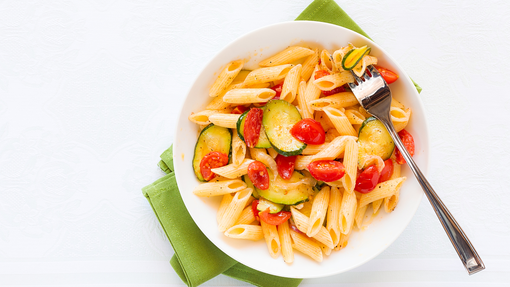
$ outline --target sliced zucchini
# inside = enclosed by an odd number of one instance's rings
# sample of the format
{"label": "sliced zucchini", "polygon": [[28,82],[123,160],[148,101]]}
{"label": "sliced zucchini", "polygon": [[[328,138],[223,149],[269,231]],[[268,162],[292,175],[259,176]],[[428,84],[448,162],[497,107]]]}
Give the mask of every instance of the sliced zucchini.
{"label": "sliced zucchini", "polygon": [[243,177],[243,181],[246,183],[248,188],[252,188],[253,192],[252,191],[252,196],[257,199],[260,197],[257,190],[248,176],[249,175],[244,175]]}
{"label": "sliced zucchini", "polygon": [[365,166],[362,166],[367,156],[373,155],[380,156],[384,160],[388,159],[392,155],[395,145],[390,135],[383,124],[378,120],[374,117],[370,117],[363,122],[361,127],[360,127],[358,139],[359,152],[358,157],[358,166],[364,170]]}
{"label": "sliced zucchini", "polygon": [[214,124],[210,124],[202,130],[198,138],[195,148],[194,156],[193,161],[193,167],[196,177],[201,181],[205,181],[201,174],[200,169],[200,163],[203,157],[210,152],[215,151],[221,152],[230,156],[231,151],[232,135],[230,129],[222,127],[216,126]]}
{"label": "sliced zucchini", "polygon": [[[269,148],[272,146],[271,145],[266,135],[263,127],[261,127],[260,132],[259,139],[255,147],[256,148]],[[239,118],[236,125],[237,129],[238,136],[244,141],[244,127],[246,116],[249,111],[249,110],[245,112],[239,117]]]}
{"label": "sliced zucchini", "polygon": [[347,54],[343,57],[342,62],[342,66],[344,70],[350,70],[354,68],[364,56],[370,52],[371,48],[365,45],[365,46],[359,48],[355,48],[347,52]]}
{"label": "sliced zucchini", "polygon": [[260,198],[257,206],[257,210],[261,212],[262,212],[268,209],[269,207],[269,213],[274,214],[279,212],[283,209],[284,205],[280,204],[277,204],[263,198]]}
{"label": "sliced zucchini", "polygon": [[[290,180],[284,180],[278,175],[274,183],[271,179],[268,189],[264,190],[258,189],[257,190],[261,198],[264,198],[274,203],[286,205],[295,205],[307,201],[310,195],[315,194],[311,186],[307,184],[302,184],[297,187],[298,188],[288,189],[283,188],[277,184],[283,185],[286,183],[294,183],[299,181],[305,176],[298,172],[294,172]],[[273,178],[272,172],[268,170],[269,178]]]}
{"label": "sliced zucchini", "polygon": [[306,144],[296,139],[291,135],[290,131],[293,126],[302,119],[299,112],[295,106],[283,100],[270,100],[264,108],[263,121],[264,130],[273,148],[280,154],[287,156],[299,155],[306,148]]}

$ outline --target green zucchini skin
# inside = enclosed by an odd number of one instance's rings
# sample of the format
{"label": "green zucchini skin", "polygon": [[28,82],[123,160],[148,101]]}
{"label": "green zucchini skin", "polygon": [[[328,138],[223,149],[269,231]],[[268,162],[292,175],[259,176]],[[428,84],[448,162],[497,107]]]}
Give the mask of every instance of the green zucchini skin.
{"label": "green zucchini skin", "polygon": [[382,123],[374,117],[370,117],[363,122],[360,128],[358,136],[358,144],[359,148],[358,155],[358,166],[364,170],[365,166],[361,166],[364,160],[368,156],[373,155],[380,156],[384,160],[390,158],[394,150],[395,145],[390,135]]}
{"label": "green zucchini skin", "polygon": [[232,133],[230,129],[209,124],[201,132],[197,140],[195,147],[194,155],[192,163],[195,174],[198,180],[206,182],[202,176],[200,170],[200,163],[203,157],[210,152],[215,151],[221,152],[225,154],[229,155],[229,162],[230,160],[231,151],[232,145]]}
{"label": "green zucchini skin", "polygon": [[280,155],[287,156],[299,155],[306,148],[306,144],[295,139],[290,133],[290,129],[298,122],[302,119],[301,115],[295,106],[283,100],[269,100],[264,109],[263,122],[264,130],[271,145]]}
{"label": "green zucchini skin", "polygon": [[[237,133],[241,140],[245,141],[244,136],[244,125],[247,113],[250,111],[248,110],[241,115],[236,123]],[[263,128],[264,127],[261,127],[259,139],[255,147],[256,148],[271,148],[271,145],[267,137]]]}
{"label": "green zucchini skin", "polygon": [[252,188],[253,192],[252,191],[252,196],[257,199],[261,198],[260,197],[258,193],[257,189],[253,184],[251,180],[249,178],[247,174],[245,175],[243,175],[243,181],[246,183],[248,188]]}
{"label": "green zucchini skin", "polygon": [[[343,58],[342,61],[342,68],[345,70],[352,70],[359,62],[362,58],[370,52],[371,48],[367,46],[366,46],[358,48],[352,49],[349,51],[347,53]],[[357,57],[352,65],[346,65],[346,61],[353,57]],[[352,54],[356,52],[361,52],[361,54],[357,55]]]}
{"label": "green zucchini skin", "polygon": [[269,212],[270,214],[274,214],[279,212],[283,209],[285,205],[279,204],[277,204],[263,198],[260,198],[257,206],[257,210],[260,212],[262,212],[269,208]]}
{"label": "green zucchini skin", "polygon": [[[299,187],[291,190],[285,190],[275,185],[271,179],[269,186],[269,188],[265,190],[257,189],[257,191],[261,197],[270,201],[277,204],[290,205],[295,205],[307,201],[310,195],[314,194],[312,186],[305,184],[299,185]],[[291,180],[285,180],[278,176],[276,180],[284,183],[287,182],[291,183],[296,182],[300,180],[304,177],[301,173],[295,171],[292,175]],[[268,171],[270,179],[273,177],[272,172]]]}

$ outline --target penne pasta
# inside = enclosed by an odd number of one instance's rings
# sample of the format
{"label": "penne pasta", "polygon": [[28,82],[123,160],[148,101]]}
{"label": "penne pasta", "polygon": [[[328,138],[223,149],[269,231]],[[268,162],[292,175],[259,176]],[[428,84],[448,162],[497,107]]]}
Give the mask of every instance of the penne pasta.
{"label": "penne pasta", "polygon": [[333,160],[340,157],[343,153],[344,153],[346,145],[349,141],[355,141],[357,137],[345,136],[341,136],[337,137],[332,141],[323,149],[319,152],[317,154],[313,155],[311,161],[324,160]]}
{"label": "penne pasta", "polygon": [[222,195],[229,193],[239,192],[247,187],[243,181],[238,179],[221,181],[202,183],[197,186],[193,191],[194,194],[198,196],[207,197]]}
{"label": "penne pasta", "polygon": [[307,86],[305,81],[301,81],[299,84],[297,98],[299,109],[300,112],[303,119],[306,118],[313,118],[313,113],[311,113],[308,107],[306,96],[306,88]]}
{"label": "penne pasta", "polygon": [[[305,94],[304,98],[306,99],[306,103],[308,103],[306,107],[310,113],[310,114],[313,119],[313,116],[314,110],[312,110],[309,103],[314,100],[318,99],[319,98],[321,94],[321,90],[314,84],[314,74],[312,74],[312,76],[308,82],[306,87]],[[317,64],[315,71],[319,69]]]}
{"label": "penne pasta", "polygon": [[246,156],[246,151],[247,149],[246,145],[243,140],[242,141],[238,135],[236,130],[234,130],[232,134],[233,134],[232,139],[232,164],[235,166],[240,166],[244,160]]}
{"label": "penne pasta", "polygon": [[243,60],[235,60],[237,61],[230,62],[222,71],[210,89],[209,94],[210,97],[216,97],[220,95],[231,83],[237,76],[241,70],[243,66],[244,62]]}
{"label": "penne pasta", "polygon": [[357,134],[353,127],[350,123],[345,114],[341,111],[335,108],[329,107],[322,108],[326,113],[333,124],[337,130],[341,135],[346,135],[357,136]]}
{"label": "penne pasta", "polygon": [[233,196],[229,193],[225,193],[227,194],[224,194],[217,213],[217,223],[219,223],[223,217],[224,213],[228,206],[231,202],[233,198]]}
{"label": "penne pasta", "polygon": [[356,194],[354,192],[348,193],[350,192],[344,192],[343,194],[341,208],[339,217],[340,217],[339,224],[340,222],[340,232],[344,234],[348,234],[351,230],[353,224],[357,206]]}
{"label": "penne pasta", "polygon": [[329,186],[324,186],[315,196],[312,206],[311,214],[310,214],[308,226],[306,233],[307,236],[312,237],[316,235],[320,230],[323,225],[324,221],[326,217],[328,205],[329,204],[330,188]]}
{"label": "penne pasta", "polygon": [[228,128],[235,129],[236,127],[237,122],[240,116],[239,114],[229,114],[217,113],[209,116],[209,121],[215,125]]}
{"label": "penne pasta", "polygon": [[284,78],[294,65],[290,64],[281,65],[272,67],[256,69],[249,73],[243,83],[245,87],[250,85],[270,82],[280,80]]}
{"label": "penne pasta", "polygon": [[314,100],[309,103],[312,110],[318,111],[323,110],[327,107],[338,108],[343,108],[352,106],[358,104],[358,102],[354,95],[350,92],[342,92],[330,96],[324,97]]}
{"label": "penne pasta", "polygon": [[265,221],[260,221],[261,226],[266,244],[268,248],[270,256],[273,258],[278,258],[281,253],[281,247],[279,238],[276,226],[274,225],[270,225],[264,222]]}
{"label": "penne pasta", "polygon": [[330,91],[347,83],[351,83],[355,81],[350,71],[342,71],[344,72],[337,73],[330,75],[325,76],[313,81],[313,84],[319,89],[323,91]]}
{"label": "penne pasta", "polygon": [[322,262],[323,258],[321,249],[318,244],[309,238],[305,235],[294,231],[295,230],[290,230],[290,234],[293,242],[293,248],[308,256],[314,260],[318,262]]}
{"label": "penne pasta", "polygon": [[345,168],[345,175],[341,178],[342,184],[347,193],[352,193],[356,184],[358,165],[358,144],[353,137],[349,137],[346,142],[344,156],[343,160],[343,164]]}
{"label": "penne pasta", "polygon": [[277,94],[274,90],[266,88],[261,88],[257,89],[251,88],[245,88],[241,89],[234,89],[227,92],[223,98],[223,101],[228,103],[235,104],[264,103],[268,101],[273,98]]}
{"label": "penne pasta", "polygon": [[[309,218],[304,214],[293,207],[289,208],[291,209],[292,217],[298,229],[299,230],[305,234],[309,227],[309,222],[310,224]],[[323,226],[321,226],[319,230],[313,237],[313,238],[322,243],[323,243],[329,247],[334,248],[332,239],[327,229]]]}
{"label": "penne pasta", "polygon": [[236,224],[224,232],[225,236],[232,238],[239,239],[251,240],[256,241],[260,240],[264,238],[264,233],[263,235],[262,227],[258,225],[238,224]]}
{"label": "penne pasta", "polygon": [[335,187],[331,187],[330,192],[330,198],[328,207],[326,223],[326,227],[331,237],[333,242],[333,246],[337,246],[340,239],[340,235],[339,216],[341,205],[342,198],[342,194],[339,189],[340,188]]}
{"label": "penne pasta", "polygon": [[312,55],[314,52],[313,50],[303,47],[296,46],[292,46],[260,62],[259,61],[259,66],[264,67],[269,67],[292,63],[293,62],[299,59]]}
{"label": "penne pasta", "polygon": [[302,67],[299,63],[299,65],[294,66],[289,72],[285,78],[283,85],[281,94],[280,99],[288,102],[291,103],[295,100],[297,94],[300,81],[300,76]]}
{"label": "penne pasta", "polygon": [[226,209],[218,225],[219,232],[224,232],[235,224],[243,210],[246,203],[250,198],[253,190],[252,188],[246,188],[246,189],[236,192],[230,203]]}
{"label": "penne pasta", "polygon": [[217,110],[205,110],[195,113],[193,113],[187,118],[191,121],[199,125],[207,126],[208,125],[212,122],[210,120],[210,116],[217,114],[220,112]]}
{"label": "penne pasta", "polygon": [[254,161],[255,160],[249,159],[244,159],[244,160],[241,164],[237,166],[233,164],[229,164],[225,166],[211,169],[212,172],[218,175],[222,176],[226,178],[233,179],[240,177],[243,175],[247,174],[248,166],[248,165]]}
{"label": "penne pasta", "polygon": [[398,132],[404,129],[407,125],[409,121],[411,114],[411,109],[406,109],[395,107],[391,107],[390,110],[390,117],[396,131]]}
{"label": "penne pasta", "polygon": [[315,68],[318,63],[319,57],[319,52],[318,48],[315,48],[312,55],[308,56],[302,65],[303,67],[301,73],[301,77],[304,81],[308,81],[312,74]]}
{"label": "penne pasta", "polygon": [[324,48],[321,52],[320,56],[321,64],[321,69],[326,70],[331,74],[336,72],[336,66],[334,65],[332,57],[330,53],[325,49]]}
{"label": "penne pasta", "polygon": [[289,222],[288,220],[283,223],[277,226],[277,229],[279,237],[281,247],[281,251],[283,258],[286,263],[291,263],[294,261],[294,257],[292,245],[292,242],[290,234],[290,229]]}
{"label": "penne pasta", "polygon": [[250,198],[247,202],[247,206],[244,208],[239,217],[235,223],[235,225],[246,224],[251,224],[254,220],[255,222],[255,217],[253,213],[252,207],[248,202],[252,201],[253,197],[252,196],[250,201]]}
{"label": "penne pasta", "polygon": [[346,111],[345,109],[345,114],[349,121],[352,125],[361,125],[364,121],[366,118],[358,111],[360,110],[347,109]]}
{"label": "penne pasta", "polygon": [[311,163],[312,159],[312,156],[299,156],[299,154],[296,158],[295,166],[295,170],[302,170],[307,169],[308,164]]}
{"label": "penne pasta", "polygon": [[406,179],[406,177],[400,177],[395,179],[389,180],[378,184],[373,191],[369,192],[371,193],[363,194],[360,198],[359,207],[365,206],[374,201],[388,197],[390,197],[400,190],[401,186]]}

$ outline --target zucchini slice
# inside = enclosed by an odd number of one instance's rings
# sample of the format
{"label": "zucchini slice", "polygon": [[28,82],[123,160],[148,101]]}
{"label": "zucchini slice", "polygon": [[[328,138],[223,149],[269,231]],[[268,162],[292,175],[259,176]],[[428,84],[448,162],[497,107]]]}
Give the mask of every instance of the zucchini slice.
{"label": "zucchini slice", "polygon": [[295,106],[283,100],[270,100],[264,108],[263,121],[264,130],[273,148],[280,154],[287,156],[299,155],[306,148],[306,144],[296,139],[291,135],[290,131],[293,126],[302,119],[299,112]]}
{"label": "zucchini slice", "polygon": [[[259,139],[255,147],[256,148],[269,148],[272,146],[271,145],[266,135],[263,127],[261,127],[260,132]],[[239,117],[239,118],[236,125],[237,129],[238,136],[244,141],[244,127],[246,116],[249,111],[249,110],[245,112]]]}
{"label": "zucchini slice", "polygon": [[364,56],[370,52],[371,48],[365,45],[365,46],[358,48],[353,49],[347,52],[347,53],[342,60],[342,66],[344,70],[350,70],[354,68]]}
{"label": "zucchini slice", "polygon": [[202,130],[198,138],[195,148],[194,156],[193,161],[193,167],[196,177],[201,181],[205,181],[201,174],[200,169],[200,163],[203,157],[210,152],[215,151],[221,152],[230,156],[231,150],[232,139],[232,135],[231,131],[227,128],[216,126],[214,124],[210,124]]}
{"label": "zucchini slice", "polygon": [[359,152],[358,157],[358,166],[364,170],[365,166],[362,166],[367,156],[373,155],[380,156],[384,160],[388,159],[392,155],[395,145],[390,135],[383,124],[378,120],[374,117],[370,117],[363,122],[361,127],[360,127],[358,139]]}
{"label": "zucchini slice", "polygon": [[284,205],[280,204],[277,204],[263,198],[260,198],[257,206],[257,210],[260,212],[262,212],[269,208],[269,213],[274,214],[279,212],[283,209]]}
{"label": "zucchini slice", "polygon": [[[264,198],[272,202],[277,204],[290,205],[295,205],[307,201],[310,195],[314,194],[314,191],[311,185],[305,184],[301,184],[296,188],[290,189],[286,189],[281,186],[287,183],[294,183],[299,181],[305,176],[300,173],[295,171],[292,175],[291,180],[285,180],[278,175],[275,182],[271,181],[268,189],[264,190],[258,189],[257,190],[261,198]],[[268,170],[269,178],[272,178],[272,172]]]}
{"label": "zucchini slice", "polygon": [[252,191],[252,196],[257,199],[261,198],[260,197],[257,190],[250,179],[247,174],[245,175],[243,175],[243,180],[246,184],[248,188],[252,188],[253,192]]}

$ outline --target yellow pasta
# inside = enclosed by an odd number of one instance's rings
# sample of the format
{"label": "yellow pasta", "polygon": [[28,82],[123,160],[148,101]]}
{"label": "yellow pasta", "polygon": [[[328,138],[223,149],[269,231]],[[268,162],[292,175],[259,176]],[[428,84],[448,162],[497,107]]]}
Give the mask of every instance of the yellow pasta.
{"label": "yellow pasta", "polygon": [[304,47],[296,46],[292,46],[260,62],[259,61],[259,66],[264,67],[276,66],[284,64],[288,64],[300,59],[311,55],[315,52],[312,50]]}
{"label": "yellow pasta", "polygon": [[225,211],[229,205],[233,198],[233,196],[229,193],[225,193],[227,194],[224,194],[217,213],[217,223],[219,223],[223,217]]}
{"label": "yellow pasta", "polygon": [[357,177],[358,161],[358,144],[353,137],[349,137],[346,142],[344,155],[343,164],[345,168],[345,173],[341,180],[343,186],[348,193],[353,193],[356,182]]}
{"label": "yellow pasta", "polygon": [[352,106],[358,104],[358,102],[354,95],[350,92],[342,92],[330,96],[324,97],[311,101],[310,100],[310,105],[311,109],[317,111],[322,110],[327,107],[339,108],[343,108]]}
{"label": "yellow pasta", "polygon": [[313,118],[313,114],[308,107],[308,105],[306,97],[306,89],[307,85],[305,81],[301,81],[299,84],[297,98],[299,109],[300,112],[303,119],[306,118]]}
{"label": "yellow pasta", "polygon": [[[304,233],[308,230],[310,221],[308,217],[304,214],[299,211],[296,208],[292,207],[291,208],[292,217],[298,229],[299,230]],[[323,226],[321,226],[319,230],[313,237],[315,239],[331,248],[333,248],[333,242],[331,237],[327,229]]]}
{"label": "yellow pasta", "polygon": [[219,76],[213,84],[209,92],[209,97],[215,97],[221,94],[222,91],[225,90],[236,77],[241,70],[243,66],[244,62],[243,60],[238,60],[230,63],[223,69]]}
{"label": "yellow pasta", "polygon": [[281,247],[279,238],[276,226],[274,225],[270,225],[266,223],[263,221],[261,221],[261,226],[266,244],[268,248],[269,253],[272,258],[278,258],[281,253]]}
{"label": "yellow pasta", "polygon": [[261,226],[256,225],[240,224],[236,224],[236,225],[231,227],[227,230],[224,232],[225,236],[232,238],[239,239],[251,240],[255,241],[260,240],[265,237],[264,236]]}
{"label": "yellow pasta", "polygon": [[294,261],[294,257],[291,238],[290,233],[289,221],[285,221],[285,222],[279,225],[278,225],[277,229],[279,237],[281,247],[281,251],[283,258],[286,263],[291,263]]}
{"label": "yellow pasta", "polygon": [[327,144],[325,148],[316,154],[312,156],[312,160],[310,161],[325,160],[333,160],[340,157],[344,152],[346,144],[350,141],[355,141],[357,137],[345,136],[340,136],[338,137],[337,137],[332,141],[328,144]]}
{"label": "yellow pasta", "polygon": [[349,121],[352,125],[359,125],[363,123],[366,118],[365,117],[365,116],[360,113],[359,110],[350,109],[346,109],[348,110],[345,110],[345,114]]}
{"label": "yellow pasta", "polygon": [[353,127],[350,123],[345,114],[341,111],[335,108],[329,107],[322,108],[326,113],[333,124],[337,130],[341,135],[346,135],[357,136],[357,134]]}
{"label": "yellow pasta", "polygon": [[193,191],[194,194],[198,196],[207,197],[222,195],[229,193],[237,192],[246,188],[244,181],[237,179],[232,180],[219,181],[203,183],[197,186]]}
{"label": "yellow pasta", "polygon": [[330,194],[330,198],[328,207],[326,223],[326,227],[331,237],[333,242],[333,246],[337,246],[340,239],[340,235],[339,216],[341,205],[342,198],[342,194],[339,189],[340,188],[335,187],[331,187]]}
{"label": "yellow pasta", "polygon": [[[306,107],[310,113],[312,118],[313,118],[313,116],[314,110],[312,110],[309,103],[314,100],[318,99],[319,98],[321,94],[321,90],[315,85],[313,81],[314,76],[312,73],[312,76],[308,82],[306,87],[305,94],[304,98],[305,98],[307,103]],[[317,66],[315,70],[318,70],[318,66]]]}
{"label": "yellow pasta", "polygon": [[400,190],[401,186],[406,179],[406,177],[398,177],[400,178],[393,179],[377,184],[374,190],[367,194],[363,194],[360,198],[359,207],[362,207],[372,202],[383,198],[390,197]]}
{"label": "yellow pasta", "polygon": [[337,73],[330,75],[325,76],[313,81],[313,84],[319,89],[323,91],[330,91],[336,88],[345,85],[343,84],[354,82],[354,79],[350,71],[342,71],[344,72]]}
{"label": "yellow pasta", "polygon": [[324,48],[321,52],[320,56],[321,62],[321,69],[326,70],[331,74],[332,73],[336,72],[336,66],[334,65],[332,57],[330,53],[325,49]]}
{"label": "yellow pasta", "polygon": [[263,103],[273,98],[277,94],[274,90],[266,88],[255,89],[253,88],[248,88],[244,89],[234,89],[229,91],[224,95],[223,100],[225,102],[235,104]]}
{"label": "yellow pasta", "polygon": [[318,63],[319,57],[319,52],[318,48],[315,48],[312,55],[308,56],[301,66],[303,66],[301,74],[301,78],[305,81],[308,81],[312,74],[314,70],[314,69]]}
{"label": "yellow pasta", "polygon": [[246,156],[246,152],[247,148],[246,145],[243,140],[240,139],[238,135],[236,130],[234,130],[232,134],[233,134],[232,139],[232,164],[235,166],[240,166],[244,160]]}
{"label": "yellow pasta", "polygon": [[302,66],[300,64],[295,66],[289,71],[289,72],[285,78],[281,94],[280,99],[288,102],[291,103],[295,100],[298,90],[299,85]]}
{"label": "yellow pasta", "polygon": [[[250,204],[246,204],[249,205],[245,207],[241,213],[239,217],[235,223],[235,225],[245,224],[249,224],[255,221],[255,216],[254,216],[252,208]],[[250,200],[247,201],[247,202],[248,203]]]}
{"label": "yellow pasta", "polygon": [[246,174],[248,169],[248,165],[254,161],[255,160],[249,159],[244,159],[244,161],[239,165],[229,164],[225,166],[211,169],[212,172],[216,174],[230,179],[234,179],[242,176]]}
{"label": "yellow pasta", "polygon": [[207,126],[208,125],[212,122],[210,120],[210,116],[217,114],[220,112],[217,110],[204,110],[199,112],[191,114],[188,118],[191,121],[199,125]]}
{"label": "yellow pasta", "polygon": [[247,86],[255,84],[264,83],[275,81],[283,79],[292,68],[294,66],[291,64],[281,65],[272,67],[256,69],[249,73],[244,82],[244,86]]}
{"label": "yellow pasta", "polygon": [[236,128],[236,125],[238,120],[240,116],[239,114],[229,114],[217,113],[209,116],[209,121],[214,124],[218,126],[234,129]]}
{"label": "yellow pasta", "polygon": [[342,199],[340,214],[340,232],[344,234],[348,234],[351,230],[353,224],[357,206],[356,194],[354,192],[348,193],[350,192],[344,192]]}
{"label": "yellow pasta", "polygon": [[329,186],[324,186],[315,196],[312,206],[312,208],[306,233],[307,236],[312,237],[316,235],[320,230],[323,225],[324,221],[326,217],[327,209],[329,202],[330,189]]}
{"label": "yellow pasta", "polygon": [[390,117],[396,131],[398,132],[404,129],[407,125],[409,121],[411,114],[411,109],[404,109],[396,107],[391,107],[390,110]]}
{"label": "yellow pasta", "polygon": [[253,190],[251,188],[247,188],[241,191],[236,192],[232,200],[226,209],[218,225],[219,232],[224,232],[235,224],[243,210],[246,203],[250,198]]}
{"label": "yellow pasta", "polygon": [[290,234],[292,238],[293,242],[293,248],[308,256],[314,260],[318,262],[322,262],[323,258],[322,252],[320,246],[315,242],[311,239],[303,234],[290,230]]}

